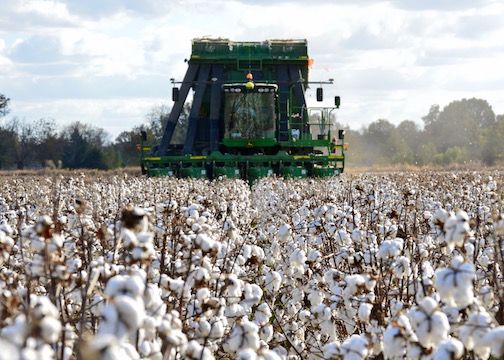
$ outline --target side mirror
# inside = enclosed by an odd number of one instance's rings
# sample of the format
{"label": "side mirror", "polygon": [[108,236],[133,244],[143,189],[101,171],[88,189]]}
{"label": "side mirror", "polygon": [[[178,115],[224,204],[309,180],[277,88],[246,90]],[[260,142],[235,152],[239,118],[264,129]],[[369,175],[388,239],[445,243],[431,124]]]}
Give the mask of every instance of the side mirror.
{"label": "side mirror", "polygon": [[340,140],[344,138],[345,132],[345,130],[338,130],[338,139],[340,139]]}
{"label": "side mirror", "polygon": [[318,102],[324,101],[323,100],[323,89],[324,88],[320,87],[316,89],[316,97]]}
{"label": "side mirror", "polygon": [[147,140],[147,136],[146,131],[141,131],[141,139],[142,141],[146,141]]}
{"label": "side mirror", "polygon": [[335,96],[335,104],[336,108],[339,108],[340,106],[340,102],[341,102],[340,100],[340,96]]}
{"label": "side mirror", "polygon": [[175,103],[176,102],[179,100],[179,88],[175,87],[173,88],[172,89],[172,99]]}

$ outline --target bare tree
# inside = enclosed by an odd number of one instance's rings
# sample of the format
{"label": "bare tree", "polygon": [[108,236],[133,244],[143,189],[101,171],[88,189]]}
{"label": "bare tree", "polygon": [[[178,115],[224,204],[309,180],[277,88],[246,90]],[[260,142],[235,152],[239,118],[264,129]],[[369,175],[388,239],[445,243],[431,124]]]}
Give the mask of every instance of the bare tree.
{"label": "bare tree", "polygon": [[9,112],[10,111],[8,107],[10,100],[9,98],[2,94],[0,94],[0,117],[7,115]]}

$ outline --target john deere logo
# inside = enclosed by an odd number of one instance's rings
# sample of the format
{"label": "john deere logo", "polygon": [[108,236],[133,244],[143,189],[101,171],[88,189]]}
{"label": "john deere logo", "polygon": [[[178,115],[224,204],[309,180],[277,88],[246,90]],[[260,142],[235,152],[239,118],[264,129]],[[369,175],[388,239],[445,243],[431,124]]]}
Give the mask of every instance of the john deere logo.
{"label": "john deere logo", "polygon": [[254,147],[253,143],[251,142],[249,142],[245,145],[250,148],[253,147]]}

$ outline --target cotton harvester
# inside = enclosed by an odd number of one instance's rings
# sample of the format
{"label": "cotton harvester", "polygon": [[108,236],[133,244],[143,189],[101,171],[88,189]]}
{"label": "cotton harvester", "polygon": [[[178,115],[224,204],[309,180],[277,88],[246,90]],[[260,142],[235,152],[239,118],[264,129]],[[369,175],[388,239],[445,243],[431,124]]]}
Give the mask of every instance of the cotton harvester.
{"label": "cotton harvester", "polygon": [[[309,83],[308,72],[311,61],[307,54],[307,40],[269,40],[262,42],[236,42],[225,39],[212,39],[204,38],[192,40],[192,52],[184,79],[179,82],[173,81],[172,97],[174,102],[160,144],[150,147],[145,145],[146,137],[142,132],[142,143],[139,147],[142,171],[149,176],[162,175],[213,179],[222,176],[245,179],[252,183],[258,178],[274,174],[285,177],[332,176],[342,173],[344,169],[344,131],[333,129],[336,117],[334,112],[340,106],[340,98],[336,96],[332,107],[307,107],[305,92],[310,84],[317,84],[316,95],[318,102],[323,100],[323,84],[332,84],[333,80]],[[192,104],[188,116],[184,117],[184,107],[192,92]]]}

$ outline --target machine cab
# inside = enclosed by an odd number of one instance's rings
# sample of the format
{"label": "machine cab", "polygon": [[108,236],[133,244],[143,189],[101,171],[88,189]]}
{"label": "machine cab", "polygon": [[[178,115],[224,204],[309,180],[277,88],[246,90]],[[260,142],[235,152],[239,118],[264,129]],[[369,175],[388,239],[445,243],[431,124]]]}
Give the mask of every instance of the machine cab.
{"label": "machine cab", "polygon": [[223,143],[228,146],[242,146],[250,140],[269,139],[275,141],[277,116],[276,115],[276,102],[278,87],[274,84],[264,84],[248,82],[239,84],[226,84],[222,86],[224,106],[224,136]]}

